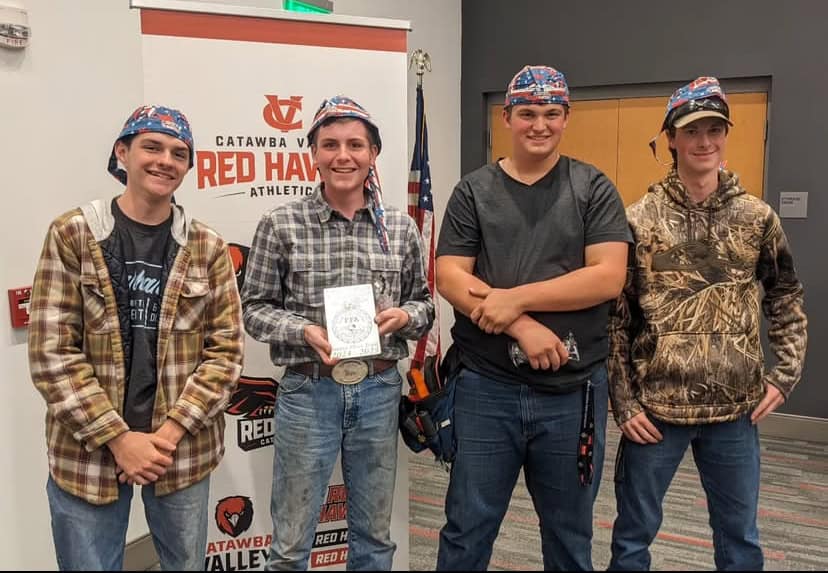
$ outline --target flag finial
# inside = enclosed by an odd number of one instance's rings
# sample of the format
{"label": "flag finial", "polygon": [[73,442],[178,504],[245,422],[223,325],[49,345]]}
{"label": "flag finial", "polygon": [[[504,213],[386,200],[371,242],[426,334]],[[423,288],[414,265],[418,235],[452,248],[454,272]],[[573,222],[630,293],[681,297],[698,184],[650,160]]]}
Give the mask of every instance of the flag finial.
{"label": "flag finial", "polygon": [[431,72],[431,60],[429,54],[421,49],[418,48],[412,53],[409,64],[409,68],[416,66],[416,73],[418,77],[418,86],[422,86],[422,80],[423,76],[426,71]]}

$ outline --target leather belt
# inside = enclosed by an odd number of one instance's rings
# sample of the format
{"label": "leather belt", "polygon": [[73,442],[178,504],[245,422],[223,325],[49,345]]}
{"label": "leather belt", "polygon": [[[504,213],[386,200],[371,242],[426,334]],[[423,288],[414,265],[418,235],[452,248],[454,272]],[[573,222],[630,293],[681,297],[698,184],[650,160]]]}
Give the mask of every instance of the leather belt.
{"label": "leather belt", "polygon": [[347,359],[339,362],[335,366],[331,366],[317,362],[307,362],[288,366],[289,370],[314,378],[328,377],[342,384],[355,384],[370,376],[388,369],[396,365],[396,360],[377,359],[369,360],[353,359]]}

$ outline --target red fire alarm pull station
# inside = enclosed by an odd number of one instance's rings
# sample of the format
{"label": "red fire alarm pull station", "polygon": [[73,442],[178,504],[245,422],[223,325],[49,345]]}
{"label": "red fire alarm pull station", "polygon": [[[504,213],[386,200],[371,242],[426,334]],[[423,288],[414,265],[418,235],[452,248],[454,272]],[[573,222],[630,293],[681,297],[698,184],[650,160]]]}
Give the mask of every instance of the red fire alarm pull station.
{"label": "red fire alarm pull station", "polygon": [[32,286],[17,288],[8,290],[8,296],[9,298],[11,323],[14,328],[26,327],[29,323],[29,311],[28,313]]}

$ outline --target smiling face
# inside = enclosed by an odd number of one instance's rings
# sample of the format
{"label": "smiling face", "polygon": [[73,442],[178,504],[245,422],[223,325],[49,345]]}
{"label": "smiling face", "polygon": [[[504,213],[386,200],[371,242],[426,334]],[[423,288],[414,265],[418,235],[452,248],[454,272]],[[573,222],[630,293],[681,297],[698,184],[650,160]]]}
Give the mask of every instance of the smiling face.
{"label": "smiling face", "polygon": [[692,122],[683,127],[675,129],[674,134],[668,132],[668,138],[670,149],[675,151],[676,161],[679,169],[689,174],[702,175],[718,170],[724,157],[726,148],[727,128],[726,122],[720,118],[706,117]]}
{"label": "smiling face", "polygon": [[510,109],[504,109],[504,120],[507,126],[511,131],[513,146],[513,153],[517,156],[526,156],[539,159],[549,156],[556,151],[568,121],[568,111],[566,107],[560,104],[534,104],[530,105],[515,105]]}
{"label": "smiling face", "polygon": [[189,168],[190,149],[182,140],[166,134],[155,132],[139,133],[129,142],[120,141],[116,143],[115,154],[127,173],[127,192],[134,193],[152,202],[163,199],[169,200],[181,183]]}
{"label": "smiling face", "polygon": [[379,150],[372,142],[366,125],[360,119],[340,119],[319,128],[315,136],[311,150],[322,180],[325,185],[325,193],[341,197],[353,194],[362,194],[369,169],[374,163]]}

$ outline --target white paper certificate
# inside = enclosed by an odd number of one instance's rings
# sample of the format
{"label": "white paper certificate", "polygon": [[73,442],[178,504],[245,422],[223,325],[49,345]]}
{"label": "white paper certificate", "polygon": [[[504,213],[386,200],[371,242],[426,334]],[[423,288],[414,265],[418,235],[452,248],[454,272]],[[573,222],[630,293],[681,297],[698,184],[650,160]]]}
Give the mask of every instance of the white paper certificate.
{"label": "white paper certificate", "polygon": [[352,286],[329,288],[324,289],[324,302],[328,336],[332,348],[331,357],[340,359],[372,356],[380,354],[381,348],[377,325],[374,320],[376,314],[373,289],[370,283]]}

